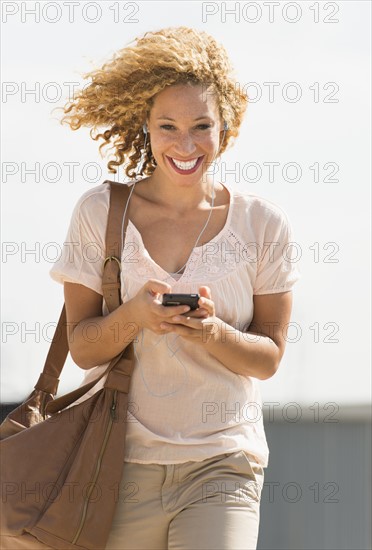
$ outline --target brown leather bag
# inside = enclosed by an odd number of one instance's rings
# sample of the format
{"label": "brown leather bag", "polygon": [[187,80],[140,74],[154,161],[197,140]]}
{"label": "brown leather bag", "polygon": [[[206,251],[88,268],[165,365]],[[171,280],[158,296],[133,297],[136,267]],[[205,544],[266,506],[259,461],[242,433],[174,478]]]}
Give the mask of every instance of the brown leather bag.
{"label": "brown leather bag", "polygon": [[[107,542],[118,497],[118,490],[124,464],[124,449],[129,386],[134,366],[133,342],[112,360],[104,373],[91,382],[55,400],[60,375],[68,353],[68,345],[65,306],[63,308],[43,370],[33,391],[26,401],[8,415],[0,427],[1,474],[1,527],[0,548],[13,550],[38,548],[103,550]],[[121,230],[123,213],[130,192],[127,185],[110,182],[110,205],[106,237],[106,257],[102,284],[104,299],[110,312],[120,305],[120,262],[122,246]],[[74,405],[75,401],[86,393],[108,372],[104,387],[82,403]]]}

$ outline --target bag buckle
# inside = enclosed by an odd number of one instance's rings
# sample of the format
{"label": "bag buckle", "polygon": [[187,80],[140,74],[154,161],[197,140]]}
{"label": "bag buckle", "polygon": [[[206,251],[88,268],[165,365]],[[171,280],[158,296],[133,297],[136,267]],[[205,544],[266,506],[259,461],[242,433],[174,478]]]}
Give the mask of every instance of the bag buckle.
{"label": "bag buckle", "polygon": [[121,270],[121,263],[119,259],[117,257],[113,256],[108,256],[104,261],[103,267],[105,268],[107,262],[110,261],[116,261],[119,267],[119,270]]}

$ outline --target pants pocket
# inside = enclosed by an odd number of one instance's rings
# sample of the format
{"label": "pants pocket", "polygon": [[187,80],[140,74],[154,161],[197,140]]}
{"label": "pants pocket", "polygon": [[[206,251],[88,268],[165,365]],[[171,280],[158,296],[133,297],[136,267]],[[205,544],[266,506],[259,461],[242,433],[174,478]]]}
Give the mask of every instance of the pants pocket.
{"label": "pants pocket", "polygon": [[250,497],[257,502],[260,502],[264,479],[264,471],[261,465],[256,462],[246,451],[241,450],[231,454],[230,457],[232,463],[235,463],[238,471],[243,480],[243,489],[247,496]]}

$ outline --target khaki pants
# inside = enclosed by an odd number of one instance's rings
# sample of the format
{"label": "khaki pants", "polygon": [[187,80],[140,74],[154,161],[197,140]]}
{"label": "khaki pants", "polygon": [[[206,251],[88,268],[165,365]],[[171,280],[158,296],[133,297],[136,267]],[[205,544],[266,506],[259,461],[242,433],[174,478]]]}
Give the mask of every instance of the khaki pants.
{"label": "khaki pants", "polygon": [[237,452],[219,455],[200,462],[190,462],[169,465],[125,463],[122,480],[117,489],[117,506],[106,550],[256,550],[259,525],[259,511],[261,494],[264,478],[264,469],[242,450]]}

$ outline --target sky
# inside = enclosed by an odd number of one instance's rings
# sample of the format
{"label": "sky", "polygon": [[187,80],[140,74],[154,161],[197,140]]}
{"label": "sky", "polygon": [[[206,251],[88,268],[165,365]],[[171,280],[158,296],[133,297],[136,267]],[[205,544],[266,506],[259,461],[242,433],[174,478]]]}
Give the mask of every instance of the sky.
{"label": "sky", "polygon": [[[310,416],[316,402],[325,415],[330,406],[361,405],[370,402],[370,93],[370,2],[363,2],[106,2],[2,2],[2,187],[2,272],[1,305],[2,339],[1,402],[21,401],[31,390],[41,370],[63,301],[63,287],[50,278],[49,272],[64,241],[74,204],[85,191],[111,177],[86,128],[75,132],[59,124],[57,107],[63,106],[71,91],[83,83],[83,74],[102,65],[115,52],[146,31],[181,25],[207,31],[226,47],[235,68],[237,78],[250,100],[240,134],[233,147],[222,156],[220,178],[233,188],[262,196],[279,205],[288,214],[300,252],[299,267],[302,277],[293,290],[294,297],[290,331],[282,364],[274,377],[260,383],[263,403],[298,403]],[[64,393],[79,384],[84,372],[69,359],[63,372],[59,392]]]}

